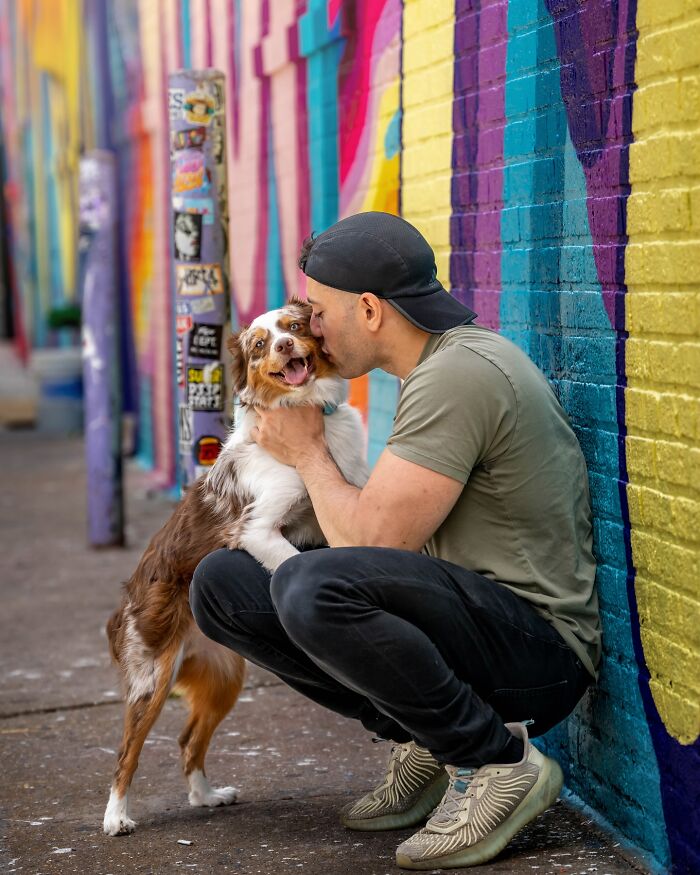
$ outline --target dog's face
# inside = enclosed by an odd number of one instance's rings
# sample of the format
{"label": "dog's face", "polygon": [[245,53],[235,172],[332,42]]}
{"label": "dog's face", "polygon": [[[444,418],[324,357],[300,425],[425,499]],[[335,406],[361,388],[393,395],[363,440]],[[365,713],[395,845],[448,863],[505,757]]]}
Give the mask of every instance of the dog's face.
{"label": "dog's face", "polygon": [[261,315],[231,338],[228,345],[233,358],[234,389],[246,402],[270,407],[285,400],[306,395],[312,384],[321,377],[334,376],[335,370],[323,353],[321,341],[313,336],[310,329],[312,306],[300,299],[293,299],[283,307]]}

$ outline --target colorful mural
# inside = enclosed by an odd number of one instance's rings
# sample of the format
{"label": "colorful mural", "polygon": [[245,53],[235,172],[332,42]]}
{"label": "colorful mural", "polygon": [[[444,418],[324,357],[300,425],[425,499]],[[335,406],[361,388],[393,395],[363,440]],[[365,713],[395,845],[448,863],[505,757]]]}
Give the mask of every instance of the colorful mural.
{"label": "colorful mural", "polygon": [[[377,209],[400,213],[422,230],[435,249],[438,273],[446,287],[479,313],[479,321],[515,340],[545,372],[571,420],[589,464],[605,653],[598,688],[589,693],[571,718],[541,741],[565,765],[568,788],[673,872],[700,872],[700,648],[697,587],[700,528],[700,311],[700,105],[697,2],[638,0],[278,0],[140,0],[92,2],[85,17],[73,14],[81,3],[0,0],[0,77],[6,174],[3,185],[13,258],[16,337],[27,348],[66,341],[47,327],[47,312],[56,304],[79,297],[74,166],[80,145],[113,147],[119,156],[124,217],[122,240],[125,406],[137,423],[137,453],[160,486],[175,482],[175,401],[166,77],[179,67],[216,67],[225,75],[230,271],[234,324],[305,290],[295,261],[302,238],[355,211]],[[399,384],[393,377],[374,373],[352,384],[350,397],[366,417],[370,460],[377,459],[391,426]],[[76,50],[70,62],[55,56],[47,34],[58,27]]]}

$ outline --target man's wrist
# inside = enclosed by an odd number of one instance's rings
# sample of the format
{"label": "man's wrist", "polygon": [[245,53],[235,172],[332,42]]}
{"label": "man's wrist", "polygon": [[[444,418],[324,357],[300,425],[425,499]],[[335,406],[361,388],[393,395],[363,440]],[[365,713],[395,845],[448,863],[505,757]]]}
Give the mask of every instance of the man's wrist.
{"label": "man's wrist", "polygon": [[304,479],[305,474],[309,473],[319,466],[332,460],[327,445],[324,441],[312,447],[307,448],[298,456],[295,467],[300,476]]}

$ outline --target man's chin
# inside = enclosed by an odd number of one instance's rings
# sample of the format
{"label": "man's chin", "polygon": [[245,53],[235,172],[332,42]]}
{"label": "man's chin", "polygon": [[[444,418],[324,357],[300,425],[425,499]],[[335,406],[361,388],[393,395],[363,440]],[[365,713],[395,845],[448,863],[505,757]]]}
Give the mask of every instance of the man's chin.
{"label": "man's chin", "polygon": [[349,380],[359,377],[364,376],[369,372],[358,370],[355,368],[344,367],[335,362],[338,375],[344,379]]}

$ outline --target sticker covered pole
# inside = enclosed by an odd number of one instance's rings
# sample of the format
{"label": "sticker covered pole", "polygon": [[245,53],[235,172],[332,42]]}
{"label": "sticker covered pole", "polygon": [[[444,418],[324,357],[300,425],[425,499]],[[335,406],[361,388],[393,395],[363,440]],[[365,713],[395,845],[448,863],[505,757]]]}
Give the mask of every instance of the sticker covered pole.
{"label": "sticker covered pole", "polygon": [[89,543],[95,547],[119,546],[124,543],[121,419],[121,386],[118,305],[117,226],[117,198],[115,157],[110,151],[94,150],[81,159],[79,172],[80,190],[80,227],[81,243],[85,248],[82,275],[82,338],[85,417],[85,447],[87,467],[87,510]]}
{"label": "sticker covered pole", "polygon": [[228,218],[226,186],[224,75],[216,70],[180,70],[169,76],[169,108],[171,164],[171,189],[175,302],[178,445],[182,486],[186,486],[208,470],[218,456],[230,423],[230,404],[223,353],[229,314],[228,275]]}

